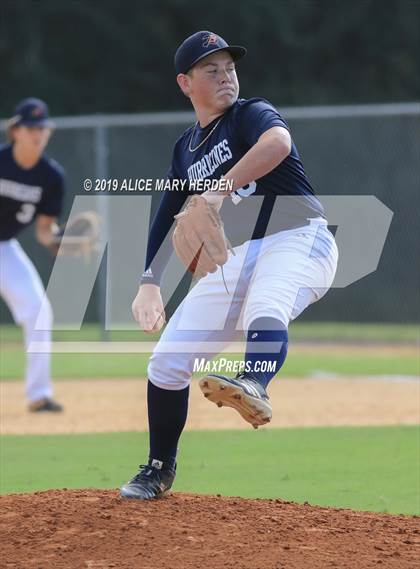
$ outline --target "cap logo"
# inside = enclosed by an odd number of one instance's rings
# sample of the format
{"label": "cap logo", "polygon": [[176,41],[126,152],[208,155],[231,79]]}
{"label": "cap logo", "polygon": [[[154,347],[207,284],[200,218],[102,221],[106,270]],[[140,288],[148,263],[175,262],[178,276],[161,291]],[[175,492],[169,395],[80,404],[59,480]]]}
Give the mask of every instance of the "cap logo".
{"label": "cap logo", "polygon": [[43,111],[42,107],[38,106],[37,106],[33,108],[31,112],[31,116],[35,118],[43,115]]}
{"label": "cap logo", "polygon": [[212,45],[217,45],[218,43],[218,39],[219,39],[217,35],[213,33],[208,33],[210,34],[206,34],[203,38],[203,42],[202,46],[206,48]]}

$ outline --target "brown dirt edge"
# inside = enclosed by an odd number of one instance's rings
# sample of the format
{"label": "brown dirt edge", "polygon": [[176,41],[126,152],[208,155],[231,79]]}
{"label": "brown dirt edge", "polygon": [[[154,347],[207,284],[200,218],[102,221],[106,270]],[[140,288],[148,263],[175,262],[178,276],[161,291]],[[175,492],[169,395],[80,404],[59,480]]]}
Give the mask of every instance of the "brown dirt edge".
{"label": "brown dirt edge", "polygon": [[143,502],[120,499],[116,490],[64,490],[8,495],[0,498],[1,509],[0,534],[3,568],[43,569],[108,568],[150,569],[157,567],[164,569],[320,569],[330,568],[349,569],[385,568],[412,569],[416,564],[420,542],[420,525],[418,517],[390,515],[296,504],[278,499],[249,499],[176,493],[157,501]]}
{"label": "brown dirt edge", "polygon": [[[401,425],[418,424],[420,415],[420,383],[415,381],[395,382],[360,377],[356,378],[331,378],[322,380],[282,378],[270,384],[269,392],[273,411],[273,418],[268,428],[332,426]],[[125,379],[113,380],[66,381],[56,382],[55,389],[56,398],[65,405],[65,413],[54,415],[28,413],[24,401],[24,382],[0,383],[0,430],[2,434],[56,434],[140,431],[147,431],[146,393],[147,381]],[[204,398],[198,386],[198,382],[194,380],[191,387],[189,413],[187,430],[226,429],[247,429],[251,428],[234,409],[225,408],[221,409]]]}

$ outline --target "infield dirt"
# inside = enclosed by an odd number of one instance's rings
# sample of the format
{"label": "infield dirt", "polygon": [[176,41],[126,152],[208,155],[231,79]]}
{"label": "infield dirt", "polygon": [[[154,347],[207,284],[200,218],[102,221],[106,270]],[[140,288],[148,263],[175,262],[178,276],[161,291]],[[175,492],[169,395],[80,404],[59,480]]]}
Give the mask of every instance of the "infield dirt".
{"label": "infield dirt", "polygon": [[420,546],[420,518],[316,507],[277,500],[253,500],[238,498],[184,494],[174,494],[153,502],[121,500],[116,491],[82,490],[71,491],[63,490],[17,495],[7,495],[0,498],[2,513],[0,529],[3,568],[26,569],[109,569],[232,569],[355,569],[381,568],[410,569],[416,567]]}
{"label": "infield dirt", "polygon": [[[327,379],[282,379],[271,383],[269,391],[274,417],[269,428],[281,427],[403,425],[418,424],[420,415],[420,382],[413,380],[393,381],[364,377],[342,378],[338,377]],[[98,380],[63,380],[55,383],[56,398],[65,405],[65,413],[55,417],[47,414],[35,415],[26,411],[23,382],[0,382],[1,434],[27,434],[141,431],[147,430],[146,381],[132,379]],[[247,429],[252,428],[232,409],[219,409],[203,397],[197,382],[192,381],[187,429],[191,430],[210,429]]]}

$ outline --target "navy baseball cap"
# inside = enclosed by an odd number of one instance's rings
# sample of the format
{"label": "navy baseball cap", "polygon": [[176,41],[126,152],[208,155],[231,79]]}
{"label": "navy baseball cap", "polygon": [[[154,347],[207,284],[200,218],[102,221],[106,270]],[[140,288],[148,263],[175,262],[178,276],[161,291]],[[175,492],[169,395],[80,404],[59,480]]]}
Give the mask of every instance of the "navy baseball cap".
{"label": "navy baseball cap", "polygon": [[230,46],[221,36],[209,31],[199,31],[187,38],[178,48],[175,54],[175,69],[177,74],[182,73],[186,73],[199,61],[205,57],[213,53],[224,50],[228,51],[231,55],[234,61],[238,60],[244,56],[247,52],[246,48],[239,46]]}
{"label": "navy baseball cap", "polygon": [[9,124],[12,126],[20,126],[53,127],[54,123],[50,119],[48,105],[43,101],[39,99],[31,97],[32,98],[27,98],[18,103],[16,107],[14,116],[10,119]]}

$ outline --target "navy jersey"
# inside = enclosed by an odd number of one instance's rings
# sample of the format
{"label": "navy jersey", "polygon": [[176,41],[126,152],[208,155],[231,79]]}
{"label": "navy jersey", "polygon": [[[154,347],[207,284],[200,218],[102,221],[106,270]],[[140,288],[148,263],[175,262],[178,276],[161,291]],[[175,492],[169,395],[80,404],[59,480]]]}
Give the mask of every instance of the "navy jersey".
{"label": "navy jersey", "polygon": [[[195,125],[185,131],[176,144],[173,152],[172,173],[175,178],[192,180],[205,178],[218,179],[235,165],[258,140],[263,133],[273,127],[278,126],[290,130],[288,125],[275,108],[265,99],[253,98],[248,100],[240,99],[220,118],[216,119],[204,128]],[[313,200],[314,191],[306,175],[296,147],[292,140],[291,152],[284,161],[267,174],[258,180],[252,193],[256,195],[292,195],[311,196],[307,205],[313,208],[313,215],[322,215],[322,207],[318,200]],[[199,146],[213,128],[212,134]],[[249,191],[243,193],[249,196]]]}
{"label": "navy jersey", "polygon": [[56,217],[61,214],[64,190],[64,171],[60,165],[46,156],[42,156],[35,166],[29,169],[21,168],[14,160],[11,144],[0,147],[0,240],[7,240],[13,238],[25,227],[31,223],[38,214]]}
{"label": "navy jersey", "polygon": [[[146,270],[142,277],[143,282],[159,283],[170,254],[170,244],[164,241],[173,223],[173,217],[182,207],[188,196],[197,192],[192,181],[207,179],[218,179],[225,174],[255,145],[262,134],[273,127],[281,127],[290,130],[286,122],[272,105],[263,98],[239,99],[221,116],[202,129],[198,124],[186,130],[175,144],[171,168],[167,174],[170,179],[187,180],[188,190],[183,192],[170,191],[166,192],[159,207],[150,231],[146,260]],[[233,246],[238,245],[248,239],[258,239],[266,235],[306,224],[310,218],[325,217],[324,211],[305,173],[297,148],[292,140],[291,153],[269,173],[235,192],[243,199],[235,206],[229,198],[225,199],[221,211],[227,235]],[[274,209],[274,201],[281,196],[281,213]]]}

